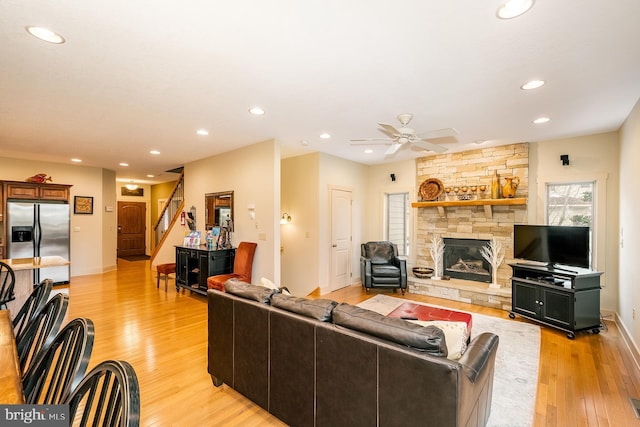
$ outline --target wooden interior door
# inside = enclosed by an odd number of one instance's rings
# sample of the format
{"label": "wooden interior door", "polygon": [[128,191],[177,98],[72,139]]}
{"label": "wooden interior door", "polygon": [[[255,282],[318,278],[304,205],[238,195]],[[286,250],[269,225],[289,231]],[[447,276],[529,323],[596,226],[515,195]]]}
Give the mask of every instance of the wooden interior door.
{"label": "wooden interior door", "polygon": [[144,255],[146,248],[146,203],[142,202],[134,202],[118,201],[118,232],[117,257],[137,255]]}

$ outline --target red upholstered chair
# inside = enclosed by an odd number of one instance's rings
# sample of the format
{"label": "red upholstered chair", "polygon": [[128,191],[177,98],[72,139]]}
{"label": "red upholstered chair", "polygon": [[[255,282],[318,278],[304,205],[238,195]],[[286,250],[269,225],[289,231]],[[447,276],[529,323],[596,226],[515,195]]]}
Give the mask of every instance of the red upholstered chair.
{"label": "red upholstered chair", "polygon": [[207,282],[207,287],[210,289],[216,289],[224,292],[224,283],[231,278],[234,278],[251,284],[253,259],[257,244],[252,242],[241,242],[236,250],[234,262],[233,273],[213,276],[208,277]]}

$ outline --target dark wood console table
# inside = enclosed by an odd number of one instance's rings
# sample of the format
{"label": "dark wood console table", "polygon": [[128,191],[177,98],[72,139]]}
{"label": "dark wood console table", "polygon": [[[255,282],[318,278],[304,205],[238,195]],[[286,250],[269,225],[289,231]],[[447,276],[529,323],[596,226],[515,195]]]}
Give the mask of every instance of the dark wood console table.
{"label": "dark wood console table", "polygon": [[512,279],[512,310],[509,314],[510,318],[514,318],[516,314],[547,325],[566,331],[568,339],[574,339],[577,331],[592,329],[593,333],[600,333],[600,278],[602,272],[571,266],[556,268],[523,263],[510,264],[513,271]]}
{"label": "dark wood console table", "polygon": [[209,250],[202,246],[195,247],[183,246],[176,246],[176,291],[180,290],[181,287],[206,296],[207,289],[207,278],[215,275],[232,273],[235,255],[235,248],[218,250]]}

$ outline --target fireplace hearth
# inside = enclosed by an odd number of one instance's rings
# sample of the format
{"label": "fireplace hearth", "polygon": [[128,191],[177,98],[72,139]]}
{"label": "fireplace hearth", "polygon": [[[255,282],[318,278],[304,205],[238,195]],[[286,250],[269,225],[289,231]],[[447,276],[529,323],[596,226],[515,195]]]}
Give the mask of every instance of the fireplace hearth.
{"label": "fireplace hearth", "polygon": [[492,275],[492,270],[491,265],[481,256],[480,248],[488,246],[489,241],[480,239],[467,239],[443,238],[444,243],[443,268],[444,275],[455,278],[480,282],[486,282],[491,283]]}

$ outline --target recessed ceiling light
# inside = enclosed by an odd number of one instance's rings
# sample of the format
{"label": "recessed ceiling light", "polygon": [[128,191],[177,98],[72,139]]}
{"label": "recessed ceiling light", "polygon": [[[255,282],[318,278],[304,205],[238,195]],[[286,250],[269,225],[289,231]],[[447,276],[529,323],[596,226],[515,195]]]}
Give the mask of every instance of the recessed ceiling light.
{"label": "recessed ceiling light", "polygon": [[364,150],[364,153],[369,154],[373,153],[373,149],[368,148]]}
{"label": "recessed ceiling light", "polygon": [[497,17],[501,19],[509,19],[514,18],[523,14],[529,10],[534,4],[535,0],[507,0],[498,10],[496,13]]}
{"label": "recessed ceiling light", "polygon": [[80,159],[76,158],[72,158],[71,161],[76,163],[80,163],[83,161]]}
{"label": "recessed ceiling light", "polygon": [[325,132],[325,133],[320,134],[320,138],[323,139],[327,139],[331,138],[331,135],[330,134]]}
{"label": "recessed ceiling light", "polygon": [[34,26],[28,26],[24,28],[30,33],[30,34],[39,39],[50,43],[57,44],[61,44],[65,42],[65,39],[60,35],[48,29],[42,27]]}
{"label": "recessed ceiling light", "polygon": [[121,162],[123,163],[119,163],[120,166],[127,167],[130,165],[127,163]]}
{"label": "recessed ceiling light", "polygon": [[254,115],[264,115],[265,113],[265,111],[260,107],[259,107],[256,106],[249,109],[249,112]]}
{"label": "recessed ceiling light", "polygon": [[147,174],[146,177],[151,178],[155,177],[154,176],[153,174]]}
{"label": "recessed ceiling light", "polygon": [[160,153],[159,151],[155,150],[151,150],[149,153],[153,155],[159,155]]}
{"label": "recessed ceiling light", "polygon": [[540,117],[534,120],[533,121],[534,124],[541,124],[546,123],[550,121],[550,118],[546,117]]}
{"label": "recessed ceiling light", "polygon": [[205,136],[209,135],[209,132],[205,129],[200,129],[196,132],[198,135]]}
{"label": "recessed ceiling light", "polygon": [[546,81],[542,80],[532,80],[523,84],[520,88],[524,90],[530,90],[538,88],[544,85]]}

